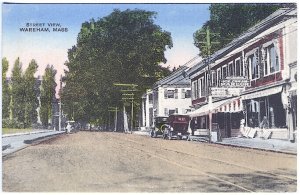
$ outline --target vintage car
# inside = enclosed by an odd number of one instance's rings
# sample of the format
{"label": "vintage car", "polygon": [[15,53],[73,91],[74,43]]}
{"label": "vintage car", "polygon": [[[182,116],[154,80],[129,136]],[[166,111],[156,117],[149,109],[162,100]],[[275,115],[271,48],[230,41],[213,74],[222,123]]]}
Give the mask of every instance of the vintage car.
{"label": "vintage car", "polygon": [[166,126],[168,123],[168,117],[156,117],[154,120],[154,124],[155,124],[154,128],[151,129],[150,136],[153,137],[153,138],[158,136],[159,135],[163,135],[164,129],[168,126]]}
{"label": "vintage car", "polygon": [[173,114],[175,115],[170,115],[168,118],[168,127],[164,129],[163,136],[164,139],[168,138],[170,140],[173,138],[182,139],[183,137],[187,138],[189,134],[188,129],[190,117],[187,115],[183,115]]}

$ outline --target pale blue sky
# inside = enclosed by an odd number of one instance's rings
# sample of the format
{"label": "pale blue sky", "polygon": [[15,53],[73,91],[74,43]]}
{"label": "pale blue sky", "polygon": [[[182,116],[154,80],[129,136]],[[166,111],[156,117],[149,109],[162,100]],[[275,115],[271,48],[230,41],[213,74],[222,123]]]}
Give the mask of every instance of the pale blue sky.
{"label": "pale blue sky", "polygon": [[[209,18],[209,4],[2,4],[2,57],[7,57],[11,68],[16,58],[19,57],[25,69],[32,58],[36,59],[39,66],[39,71],[37,74],[42,75],[47,64],[53,64],[58,71],[57,78],[63,73],[64,63],[67,59],[67,50],[76,44],[77,35],[83,22],[88,21],[92,18],[97,19],[109,15],[115,9],[125,10],[126,9],[133,9],[137,8],[157,12],[157,17],[154,22],[162,27],[162,29],[171,32],[174,46],[165,53],[168,62],[163,66],[178,66],[183,64],[188,61],[199,53],[197,48],[193,45],[193,33],[203,25]],[[20,32],[20,28],[25,26],[28,22],[49,23],[57,22],[68,28],[68,32]]]}

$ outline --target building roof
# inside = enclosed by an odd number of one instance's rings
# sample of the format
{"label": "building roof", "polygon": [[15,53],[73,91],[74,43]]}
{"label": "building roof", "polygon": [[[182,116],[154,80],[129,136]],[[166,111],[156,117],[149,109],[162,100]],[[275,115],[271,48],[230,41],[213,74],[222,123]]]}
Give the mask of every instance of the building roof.
{"label": "building roof", "polygon": [[[213,62],[221,58],[230,52],[234,49],[240,46],[248,41],[266,30],[274,25],[284,21],[285,19],[297,16],[297,8],[283,8],[276,11],[272,14],[254,26],[250,28],[238,37],[221,49],[217,51],[212,55],[210,57],[210,62]],[[205,61],[201,61],[201,62],[190,68],[190,70],[186,73],[190,76],[196,73],[200,70],[204,68],[207,64],[205,64]]]}
{"label": "building roof", "polygon": [[154,84],[154,88],[155,88],[161,85],[190,85],[190,80],[189,78],[185,76],[187,69],[190,69],[186,66],[181,66],[183,67],[180,67],[174,72],[170,75],[158,81]]}

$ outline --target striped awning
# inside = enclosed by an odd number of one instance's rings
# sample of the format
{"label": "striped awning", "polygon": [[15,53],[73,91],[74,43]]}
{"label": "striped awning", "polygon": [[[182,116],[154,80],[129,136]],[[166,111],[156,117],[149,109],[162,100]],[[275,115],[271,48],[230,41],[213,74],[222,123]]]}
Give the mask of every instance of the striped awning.
{"label": "striped awning", "polygon": [[242,111],[242,106],[241,99],[240,97],[236,97],[234,98],[228,99],[215,102],[211,103],[212,104],[207,104],[191,112],[187,113],[190,117],[196,117],[206,115],[210,113],[225,112],[238,112]]}

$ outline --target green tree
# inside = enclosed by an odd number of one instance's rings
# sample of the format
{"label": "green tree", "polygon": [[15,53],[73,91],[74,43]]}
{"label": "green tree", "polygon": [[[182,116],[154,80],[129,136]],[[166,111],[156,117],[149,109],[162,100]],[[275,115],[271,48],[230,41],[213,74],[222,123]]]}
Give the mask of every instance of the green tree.
{"label": "green tree", "polygon": [[6,58],[2,58],[2,118],[4,119],[9,118],[10,106],[10,91],[6,75],[8,70],[9,64],[8,60]]}
{"label": "green tree", "polygon": [[47,65],[44,75],[42,76],[41,93],[41,104],[40,111],[41,121],[44,127],[48,127],[49,123],[49,119],[51,119],[52,115],[52,104],[55,97],[56,90],[55,90],[57,85],[55,81],[55,76],[57,72],[54,68],[53,65]]}
{"label": "green tree", "polygon": [[171,73],[158,64],[167,62],[164,56],[165,49],[173,47],[170,33],[162,30],[158,25],[154,24],[156,13],[153,12],[135,9],[136,10],[124,10],[126,11],[115,10],[109,15],[96,21],[93,19],[88,22],[83,23],[82,27],[77,39],[77,45],[68,50],[68,61],[66,65],[69,69],[66,73],[66,83],[62,95],[64,103],[64,111],[68,113],[69,119],[72,115],[76,121],[80,119],[87,121],[104,121],[102,120],[97,120],[107,115],[107,107],[121,105],[121,95],[113,83],[131,83],[140,85],[138,97],[148,87],[152,85],[158,78]]}
{"label": "green tree", "polygon": [[29,65],[26,70],[24,75],[25,91],[25,108],[24,106],[25,112],[25,119],[24,123],[26,127],[28,127],[37,122],[37,109],[39,105],[38,97],[39,91],[39,89],[36,82],[36,77],[35,79],[34,74],[37,72],[38,66],[35,60],[33,58],[29,64]]}
{"label": "green tree", "polygon": [[12,71],[11,82],[11,93],[12,105],[11,103],[12,108],[11,109],[13,118],[17,121],[20,122],[24,122],[25,118],[25,114],[24,110],[25,104],[25,87],[23,79],[22,66],[18,57],[14,64]]}
{"label": "green tree", "polygon": [[211,53],[215,52],[223,47],[249,28],[265,18],[281,7],[290,6],[293,4],[211,4],[210,8],[210,20],[205,23],[201,28],[194,33],[194,42],[195,46],[199,48],[201,56],[207,56],[207,51],[204,44],[206,36],[205,32],[208,26],[212,32],[216,34],[211,36],[211,42],[219,42],[219,44],[212,44]]}

